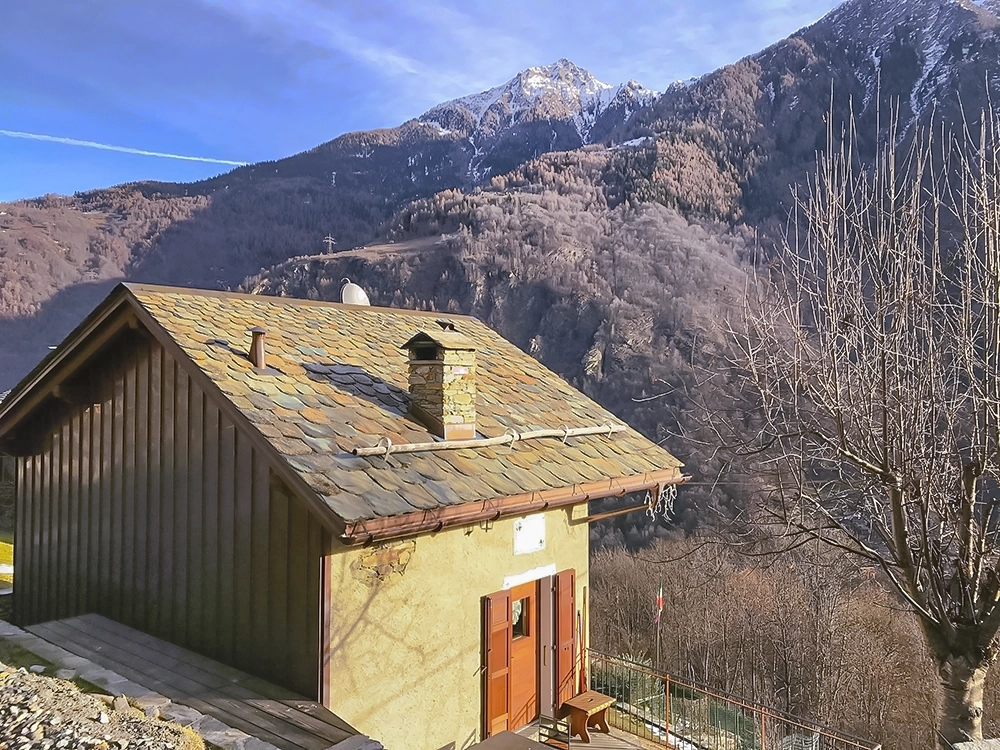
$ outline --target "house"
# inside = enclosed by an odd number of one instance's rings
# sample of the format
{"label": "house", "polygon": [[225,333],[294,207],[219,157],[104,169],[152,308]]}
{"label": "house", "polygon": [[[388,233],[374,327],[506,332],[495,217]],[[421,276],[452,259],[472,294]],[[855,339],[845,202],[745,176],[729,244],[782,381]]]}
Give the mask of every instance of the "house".
{"label": "house", "polygon": [[574,694],[578,651],[587,638],[588,500],[660,489],[683,480],[679,462],[478,321],[468,317],[318,302],[126,284],[120,286],[0,404],[0,452],[16,457],[15,621],[23,625],[95,612],[277,683],[321,703],[392,750],[467,747],[479,737],[520,726]]}

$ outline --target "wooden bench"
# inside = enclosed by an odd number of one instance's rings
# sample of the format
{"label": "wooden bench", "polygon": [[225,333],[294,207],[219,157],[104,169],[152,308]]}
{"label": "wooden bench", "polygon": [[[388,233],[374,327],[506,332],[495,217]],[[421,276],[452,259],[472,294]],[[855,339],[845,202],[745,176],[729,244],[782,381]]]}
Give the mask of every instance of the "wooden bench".
{"label": "wooden bench", "polygon": [[563,703],[562,706],[564,713],[569,712],[571,727],[571,735],[578,734],[584,743],[590,743],[588,728],[592,727],[606,733],[611,733],[606,718],[606,712],[615,702],[614,698],[592,690],[589,690]]}

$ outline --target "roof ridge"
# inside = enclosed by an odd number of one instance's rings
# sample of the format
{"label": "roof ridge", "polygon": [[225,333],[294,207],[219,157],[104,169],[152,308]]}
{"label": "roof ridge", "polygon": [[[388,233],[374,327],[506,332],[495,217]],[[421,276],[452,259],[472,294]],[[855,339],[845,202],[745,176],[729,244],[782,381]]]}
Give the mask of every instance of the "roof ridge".
{"label": "roof ridge", "polygon": [[453,318],[473,321],[483,323],[473,315],[440,311],[417,310],[373,305],[369,306],[352,305],[328,300],[316,300],[238,292],[153,284],[138,282],[121,282],[122,285],[134,294],[148,293],[153,294],[171,294],[195,297],[204,297],[228,299],[250,299],[295,307],[308,307],[313,306],[352,310],[362,312],[370,311],[376,313],[398,315],[411,315],[416,317],[436,319],[444,315]]}

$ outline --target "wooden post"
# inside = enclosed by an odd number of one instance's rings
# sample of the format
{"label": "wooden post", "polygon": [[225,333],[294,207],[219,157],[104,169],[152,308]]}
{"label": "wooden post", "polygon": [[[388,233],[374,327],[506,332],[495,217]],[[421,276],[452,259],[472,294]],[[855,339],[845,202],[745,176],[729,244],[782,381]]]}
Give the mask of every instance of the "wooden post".
{"label": "wooden post", "polygon": [[656,658],[655,669],[662,671],[660,654],[661,646],[661,618],[658,613],[656,624]]}

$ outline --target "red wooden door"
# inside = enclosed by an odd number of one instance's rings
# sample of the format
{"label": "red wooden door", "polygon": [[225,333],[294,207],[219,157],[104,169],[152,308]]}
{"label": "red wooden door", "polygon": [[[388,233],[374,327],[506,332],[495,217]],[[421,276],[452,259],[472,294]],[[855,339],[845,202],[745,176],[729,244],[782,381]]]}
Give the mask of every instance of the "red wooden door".
{"label": "red wooden door", "polygon": [[558,573],[556,577],[556,622],[555,626],[556,640],[556,708],[561,707],[562,703],[575,695],[574,671],[576,656],[575,625],[575,573],[572,569]]}
{"label": "red wooden door", "polygon": [[484,653],[483,670],[483,715],[484,719],[483,738],[508,730],[510,723],[510,683],[511,667],[510,648],[512,639],[511,626],[511,597],[509,591],[501,591],[483,598]]}
{"label": "red wooden door", "polygon": [[514,731],[536,719],[538,715],[538,639],[537,580],[510,589],[511,605],[511,632],[512,636],[510,673],[511,697],[509,730]]}

